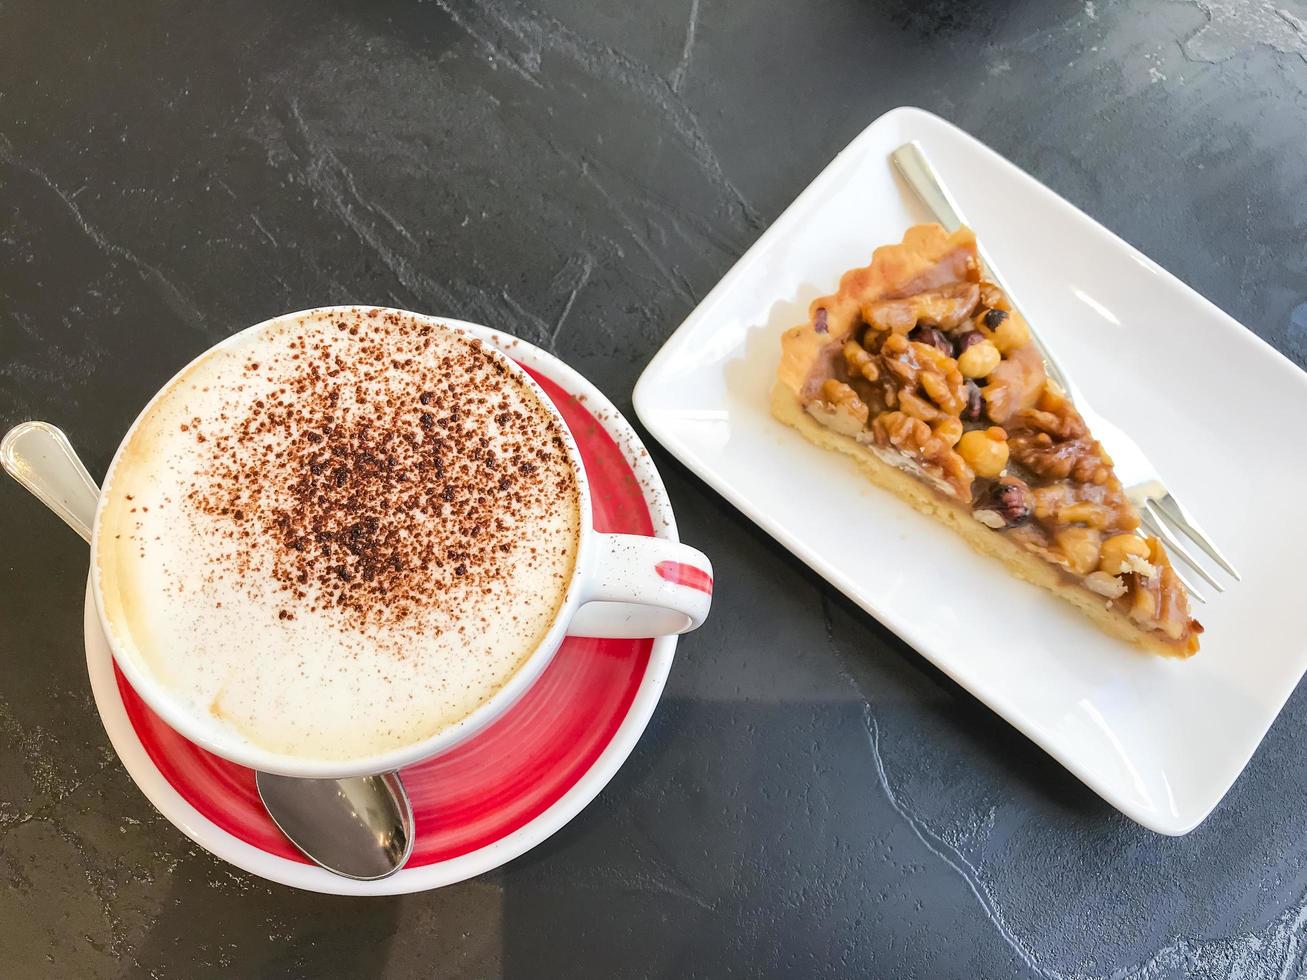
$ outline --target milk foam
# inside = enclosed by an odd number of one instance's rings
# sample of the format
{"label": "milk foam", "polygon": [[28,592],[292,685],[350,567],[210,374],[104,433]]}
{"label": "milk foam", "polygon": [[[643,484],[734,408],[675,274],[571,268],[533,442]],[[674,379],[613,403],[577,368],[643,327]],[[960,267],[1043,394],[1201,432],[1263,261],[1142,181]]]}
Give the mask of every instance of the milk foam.
{"label": "milk foam", "polygon": [[[234,737],[274,753],[317,760],[348,760],[420,742],[468,715],[510,679],[544,637],[563,601],[575,565],[580,527],[575,479],[560,449],[521,460],[524,435],[540,446],[558,431],[553,417],[513,374],[496,373],[484,357],[467,361],[470,340],[449,330],[422,335],[407,316],[367,316],[364,310],[341,326],[341,313],[286,319],[202,358],[157,401],[118,458],[100,526],[98,573],[107,620],[126,653],[226,742]],[[486,467],[485,488],[412,497],[411,486],[427,487],[436,471],[417,469],[397,477],[384,466],[442,466],[463,451]],[[305,455],[320,445],[314,426],[333,418],[336,432],[360,423],[366,445],[397,447],[399,463],[378,464],[370,452],[338,457]],[[357,548],[314,486],[345,486],[343,500],[370,508],[354,529],[390,543]],[[426,410],[429,391],[470,383],[493,398],[464,400],[460,419],[434,418]],[[320,402],[324,383],[336,386],[330,413],[286,418],[269,407],[253,431],[249,423],[254,404]],[[350,482],[386,479],[398,503],[361,500]],[[337,372],[304,396],[287,380],[301,376],[311,361]],[[433,432],[476,431],[473,448],[452,450],[448,440],[424,456]],[[456,526],[457,513],[494,515],[490,528]],[[447,556],[441,543],[448,532],[479,545]],[[291,526],[312,512],[314,526]]]}

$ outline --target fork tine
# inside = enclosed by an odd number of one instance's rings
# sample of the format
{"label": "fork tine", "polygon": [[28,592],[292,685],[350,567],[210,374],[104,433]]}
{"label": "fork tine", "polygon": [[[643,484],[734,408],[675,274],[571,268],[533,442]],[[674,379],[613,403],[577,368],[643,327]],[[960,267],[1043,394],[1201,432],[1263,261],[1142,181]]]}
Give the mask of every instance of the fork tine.
{"label": "fork tine", "polygon": [[1176,525],[1208,555],[1227,572],[1237,580],[1241,580],[1239,573],[1218,549],[1212,539],[1203,532],[1186,509],[1169,492],[1153,500],[1159,511]]}
{"label": "fork tine", "polygon": [[1141,519],[1145,526],[1164,541],[1169,550],[1179,555],[1205,580],[1220,592],[1224,592],[1224,588],[1218,580],[1202,566],[1194,556],[1186,549],[1175,534],[1166,525],[1163,513],[1156,509],[1151,499],[1144,502],[1146,510],[1141,515]]}

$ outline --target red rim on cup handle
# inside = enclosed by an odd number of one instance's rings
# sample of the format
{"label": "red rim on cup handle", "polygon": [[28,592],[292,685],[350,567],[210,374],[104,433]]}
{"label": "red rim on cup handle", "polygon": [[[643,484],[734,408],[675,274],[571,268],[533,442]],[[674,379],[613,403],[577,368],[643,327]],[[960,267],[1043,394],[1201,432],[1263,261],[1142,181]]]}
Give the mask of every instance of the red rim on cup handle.
{"label": "red rim on cup handle", "polygon": [[711,603],[712,584],[711,565],[706,556],[690,546],[664,539],[622,534],[595,534],[595,561],[587,582],[582,605],[572,619],[568,635],[609,638],[641,638],[684,633],[699,627],[706,617]]}

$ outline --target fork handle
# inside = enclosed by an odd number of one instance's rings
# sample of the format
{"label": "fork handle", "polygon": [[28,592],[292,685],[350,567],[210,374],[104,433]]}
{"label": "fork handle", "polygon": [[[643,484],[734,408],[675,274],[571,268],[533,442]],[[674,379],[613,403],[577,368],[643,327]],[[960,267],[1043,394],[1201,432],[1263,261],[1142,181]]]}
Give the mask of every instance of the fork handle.
{"label": "fork handle", "polygon": [[925,156],[918,142],[914,140],[901,146],[891,154],[892,162],[906,181],[939,223],[951,234],[965,223],[952,197],[940,182],[934,169]]}

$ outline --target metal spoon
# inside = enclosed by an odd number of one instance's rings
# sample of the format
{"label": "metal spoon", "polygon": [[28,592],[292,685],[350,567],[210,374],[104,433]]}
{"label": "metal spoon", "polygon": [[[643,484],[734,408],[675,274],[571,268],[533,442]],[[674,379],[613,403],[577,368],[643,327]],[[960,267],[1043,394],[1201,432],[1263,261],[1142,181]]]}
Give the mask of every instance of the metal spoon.
{"label": "metal spoon", "polygon": [[[366,881],[383,878],[402,868],[412,852],[413,840],[413,815],[410,801],[398,773],[340,779],[302,779],[256,772],[256,783],[261,800],[276,825],[305,856],[325,869],[344,877]],[[12,428],[0,442],[0,466],[89,542],[99,491],[62,431],[49,423],[31,420]]]}
{"label": "metal spoon", "polygon": [[272,819],[292,843],[313,862],[341,876],[362,880],[386,878],[404,866],[413,848],[413,816],[410,800],[397,772],[342,779],[306,779],[256,772],[256,784],[261,800]]}

